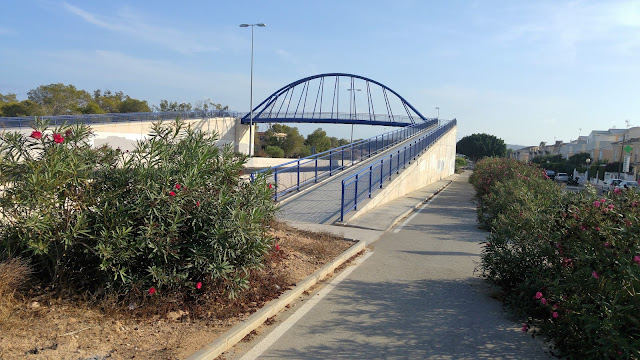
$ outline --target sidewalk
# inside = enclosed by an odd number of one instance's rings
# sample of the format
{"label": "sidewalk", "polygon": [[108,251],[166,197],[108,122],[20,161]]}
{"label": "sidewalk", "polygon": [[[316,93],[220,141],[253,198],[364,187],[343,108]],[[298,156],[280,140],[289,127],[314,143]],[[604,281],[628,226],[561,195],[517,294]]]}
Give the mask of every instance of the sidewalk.
{"label": "sidewalk", "polygon": [[[553,359],[543,343],[521,332],[521,320],[510,316],[491,295],[493,290],[475,274],[486,233],[477,229],[475,208],[471,200],[474,191],[467,181],[468,173],[460,176],[436,196],[404,220],[398,222],[402,209],[414,207],[438,190],[438,186],[422,189],[399,201],[386,204],[386,210],[361,216],[359,227],[342,227],[306,224],[307,228],[341,231],[347,236],[366,238],[370,243],[370,251],[359,260],[362,264],[350,266],[318,292],[293,304],[292,309],[306,309],[304,313],[288,311],[277,316],[265,333],[225,354],[226,359],[338,359],[342,358],[373,359],[401,358],[426,359]],[[384,232],[394,221],[399,223],[392,230]]]}

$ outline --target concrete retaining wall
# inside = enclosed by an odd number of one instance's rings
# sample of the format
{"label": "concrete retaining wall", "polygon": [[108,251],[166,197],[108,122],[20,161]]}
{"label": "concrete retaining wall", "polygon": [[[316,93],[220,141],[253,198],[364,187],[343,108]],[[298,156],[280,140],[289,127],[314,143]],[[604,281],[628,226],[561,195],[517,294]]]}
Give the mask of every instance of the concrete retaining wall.
{"label": "concrete retaining wall", "polygon": [[352,220],[372,209],[393,200],[454,174],[455,170],[455,158],[457,127],[454,127],[439,140],[422,154],[403,171],[399,175],[395,175],[391,182],[385,184],[382,190],[350,216],[348,220]]}
{"label": "concrete retaining wall", "polygon": [[[97,147],[107,143],[113,148],[119,148],[124,151],[134,149],[137,141],[142,139],[148,136],[153,122],[149,121],[134,121],[130,122],[124,122],[97,124],[91,124],[90,126],[94,133],[92,140],[92,145]],[[215,131],[218,136],[220,146],[231,144],[235,151],[248,154],[249,146],[249,125],[244,125],[240,124],[240,119],[228,117],[226,118],[218,118],[186,119],[185,122],[191,125],[193,129],[200,130],[210,133]],[[27,135],[31,133],[32,130],[28,128],[16,129],[8,128],[7,131],[19,131]]]}

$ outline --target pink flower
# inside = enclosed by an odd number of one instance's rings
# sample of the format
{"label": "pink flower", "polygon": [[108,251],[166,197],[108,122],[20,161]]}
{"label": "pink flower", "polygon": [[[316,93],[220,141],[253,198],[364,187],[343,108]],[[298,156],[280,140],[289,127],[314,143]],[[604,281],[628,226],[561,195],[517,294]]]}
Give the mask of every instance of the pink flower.
{"label": "pink flower", "polygon": [[272,184],[268,184],[268,188],[271,189],[273,188],[273,185]]}
{"label": "pink flower", "polygon": [[619,193],[622,191],[618,188],[614,188],[614,193],[618,194]]}
{"label": "pink flower", "polygon": [[202,283],[200,282],[199,281],[196,285],[196,289],[201,289],[202,287]]}
{"label": "pink flower", "polygon": [[555,318],[553,319],[558,318],[559,314],[557,312],[553,312],[552,315],[552,317]]}
{"label": "pink flower", "polygon": [[200,205],[200,201],[196,201],[196,206],[199,207]]}
{"label": "pink flower", "polygon": [[180,188],[181,190],[181,185],[180,184],[176,184],[175,187],[175,189],[179,190]]}
{"label": "pink flower", "polygon": [[156,289],[154,287],[150,287],[148,291],[149,295],[152,295],[156,293]]}
{"label": "pink flower", "polygon": [[173,191],[171,191],[170,190],[169,195],[173,197],[174,196],[177,194]]}
{"label": "pink flower", "polygon": [[633,261],[640,265],[640,255],[636,255],[633,257]]}
{"label": "pink flower", "polygon": [[600,227],[596,227],[595,229],[596,231],[600,231]]}
{"label": "pink flower", "polygon": [[595,270],[594,272],[593,270],[592,275],[595,279],[599,279],[599,276]]}
{"label": "pink flower", "polygon": [[71,136],[72,132],[72,130],[71,129],[67,129],[65,132],[65,136],[67,137]]}
{"label": "pink flower", "polygon": [[275,246],[276,251],[280,251],[280,246],[281,245],[277,244]]}
{"label": "pink flower", "polygon": [[558,308],[558,305],[556,304],[554,304],[553,307],[554,310]]}
{"label": "pink flower", "polygon": [[543,296],[544,295],[540,292],[538,292],[535,294],[535,298],[537,299],[541,299]]}
{"label": "pink flower", "polygon": [[53,137],[54,142],[60,144],[64,142],[64,137],[62,135],[55,133],[54,132]]}
{"label": "pink flower", "polygon": [[606,201],[606,199],[604,198],[599,201],[604,204]]}
{"label": "pink flower", "polygon": [[609,207],[608,208],[611,210],[615,207],[613,206],[615,205],[611,204],[607,206]]}
{"label": "pink flower", "polygon": [[546,305],[547,304],[547,300],[545,298],[541,298],[540,300],[543,305]]}
{"label": "pink flower", "polygon": [[594,201],[593,204],[594,207],[600,207],[600,202],[598,201]]}
{"label": "pink flower", "polygon": [[32,138],[37,139],[35,140],[41,139],[42,135],[43,134],[39,131],[33,131],[30,136]]}
{"label": "pink flower", "polygon": [[527,332],[529,328],[528,324],[524,323],[526,324],[523,324],[523,326],[521,330],[523,332]]}

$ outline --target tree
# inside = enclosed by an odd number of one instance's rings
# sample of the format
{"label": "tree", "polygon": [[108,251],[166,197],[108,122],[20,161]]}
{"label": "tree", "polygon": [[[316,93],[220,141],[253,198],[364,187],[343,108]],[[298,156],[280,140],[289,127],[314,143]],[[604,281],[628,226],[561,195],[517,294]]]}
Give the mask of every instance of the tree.
{"label": "tree", "polygon": [[81,112],[84,114],[101,114],[105,113],[95,101],[90,101],[85,107],[81,108]]}
{"label": "tree", "polygon": [[309,156],[311,153],[311,149],[315,148],[315,153],[318,153],[326,151],[330,149],[332,145],[331,140],[326,134],[326,131],[319,128],[312,133],[307,136],[305,143],[309,148]]}
{"label": "tree", "polygon": [[464,137],[456,143],[456,152],[467,156],[474,161],[476,161],[484,157],[493,157],[491,156],[504,157],[506,154],[506,145],[503,140],[488,134],[483,133],[481,134],[475,134]]}
{"label": "tree", "polygon": [[41,107],[33,101],[29,100],[24,100],[20,102],[10,102],[0,106],[0,116],[11,117],[28,116],[32,116],[43,115],[43,111]]}
{"label": "tree", "polygon": [[283,158],[285,153],[284,154],[284,150],[277,146],[271,146],[271,145],[266,147],[265,151],[268,156],[272,158]]}
{"label": "tree", "polygon": [[[304,142],[304,137],[299,132],[297,128],[279,124],[274,124],[270,129],[265,132],[266,142],[266,146],[277,146],[284,150],[285,154],[285,157],[295,157],[300,156]],[[276,134],[284,134],[284,137],[276,136]]]}
{"label": "tree", "polygon": [[148,112],[152,112],[146,101],[139,100],[131,98],[127,95],[126,98],[119,104],[118,109],[120,113],[129,113]]}
{"label": "tree", "polygon": [[9,94],[3,95],[1,92],[0,95],[0,104],[5,103],[17,102],[17,99],[16,94],[12,93],[7,93]]}
{"label": "tree", "polygon": [[42,107],[45,114],[50,115],[80,114],[82,108],[86,107],[92,99],[91,95],[86,91],[77,89],[72,85],[65,85],[61,83],[55,83],[57,84],[42,85],[35,89],[28,91],[28,98]]}

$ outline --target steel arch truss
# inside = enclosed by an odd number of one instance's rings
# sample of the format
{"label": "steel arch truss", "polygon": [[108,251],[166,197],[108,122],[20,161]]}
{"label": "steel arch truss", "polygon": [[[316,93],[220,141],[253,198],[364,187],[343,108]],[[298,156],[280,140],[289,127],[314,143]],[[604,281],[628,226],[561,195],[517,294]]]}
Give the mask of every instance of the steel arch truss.
{"label": "steel arch truss", "polygon": [[[390,88],[376,81],[357,75],[342,73],[325,73],[304,78],[282,87],[253,109],[253,123],[318,123],[375,125],[390,126],[406,126],[421,122],[433,120],[425,117],[401,96]],[[242,124],[249,124],[251,114],[248,114],[241,119]]]}

